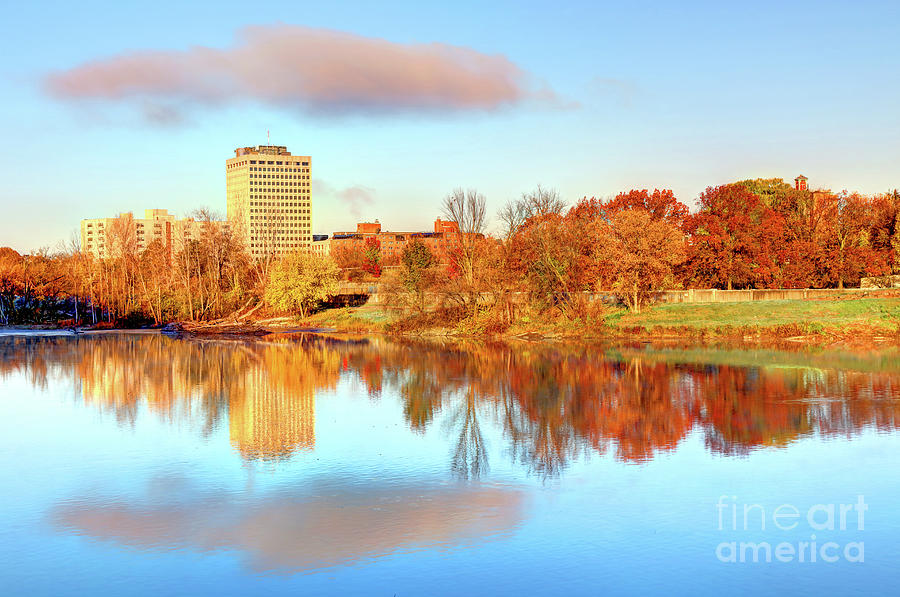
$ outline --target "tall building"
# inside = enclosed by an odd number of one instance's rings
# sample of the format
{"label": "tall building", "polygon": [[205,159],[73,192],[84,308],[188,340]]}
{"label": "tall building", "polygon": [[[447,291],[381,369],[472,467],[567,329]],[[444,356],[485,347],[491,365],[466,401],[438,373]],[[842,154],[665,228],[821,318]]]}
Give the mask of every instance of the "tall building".
{"label": "tall building", "polygon": [[292,252],[304,248],[308,250],[312,244],[311,226],[312,218],[310,186],[310,156],[292,156],[285,146],[262,145],[235,149],[235,157],[226,160],[227,217],[238,233],[243,235],[251,256],[256,258]]}
{"label": "tall building", "polygon": [[155,241],[159,241],[165,248],[170,257],[178,253],[189,242],[200,237],[204,223],[228,229],[229,223],[220,221],[201,222],[191,218],[177,219],[165,209],[146,209],[144,218],[135,218],[131,212],[122,213],[115,217],[107,218],[86,219],[81,221],[81,250],[98,258],[106,258],[114,255],[114,246],[131,253],[139,254]]}

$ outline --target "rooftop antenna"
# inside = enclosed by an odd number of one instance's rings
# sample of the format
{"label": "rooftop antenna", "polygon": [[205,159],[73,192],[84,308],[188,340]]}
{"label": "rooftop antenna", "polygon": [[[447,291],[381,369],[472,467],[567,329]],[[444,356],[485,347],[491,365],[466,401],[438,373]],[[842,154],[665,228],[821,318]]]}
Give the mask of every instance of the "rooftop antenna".
{"label": "rooftop antenna", "polygon": [[270,133],[268,129],[267,130],[267,145],[271,145],[270,137]]}

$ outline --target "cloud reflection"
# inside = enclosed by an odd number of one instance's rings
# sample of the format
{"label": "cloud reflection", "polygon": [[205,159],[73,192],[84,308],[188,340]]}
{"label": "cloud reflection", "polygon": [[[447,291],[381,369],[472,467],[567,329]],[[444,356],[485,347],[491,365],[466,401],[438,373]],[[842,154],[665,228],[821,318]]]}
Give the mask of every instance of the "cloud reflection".
{"label": "cloud reflection", "polygon": [[396,552],[454,547],[511,533],[522,521],[526,504],[524,492],[514,487],[494,485],[429,485],[359,484],[342,481],[307,484],[303,489],[282,490],[259,495],[241,495],[240,500],[226,493],[205,491],[185,486],[164,496],[152,489],[139,499],[112,498],[97,494],[62,502],[49,515],[55,529],[147,550],[193,549],[202,551],[238,550],[246,556],[248,566],[257,571],[298,572],[354,563]]}

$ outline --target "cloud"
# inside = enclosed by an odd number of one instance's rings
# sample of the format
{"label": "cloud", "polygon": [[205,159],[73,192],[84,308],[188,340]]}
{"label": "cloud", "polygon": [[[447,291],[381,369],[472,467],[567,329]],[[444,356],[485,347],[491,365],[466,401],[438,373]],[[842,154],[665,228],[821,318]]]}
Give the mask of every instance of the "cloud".
{"label": "cloud", "polygon": [[362,207],[366,205],[370,205],[374,203],[374,198],[375,190],[369,187],[358,185],[338,189],[323,181],[319,180],[312,180],[312,191],[317,198],[332,198],[341,201],[349,212],[351,214],[358,219],[361,218]]}
{"label": "cloud", "polygon": [[144,119],[149,123],[167,127],[173,127],[185,124],[186,120],[184,112],[175,106],[156,103],[149,101],[145,101],[141,107],[141,113]]}
{"label": "cloud", "polygon": [[196,46],[184,51],[141,51],[98,60],[45,76],[44,88],[51,96],[65,101],[94,100],[154,106],[150,118],[161,115],[165,123],[177,122],[184,106],[209,108],[249,102],[307,113],[336,115],[489,111],[530,101],[554,105],[566,105],[549,86],[534,84],[533,78],[503,55],[482,53],[470,48],[439,43],[400,43],[338,31],[282,24],[267,26],[252,26],[241,29],[232,48],[221,49]]}

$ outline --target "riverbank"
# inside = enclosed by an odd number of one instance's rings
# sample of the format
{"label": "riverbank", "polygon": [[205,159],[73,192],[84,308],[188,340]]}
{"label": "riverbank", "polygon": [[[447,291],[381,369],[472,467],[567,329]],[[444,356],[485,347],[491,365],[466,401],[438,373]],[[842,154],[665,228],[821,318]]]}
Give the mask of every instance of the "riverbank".
{"label": "riverbank", "polygon": [[353,333],[386,333],[399,335],[465,337],[480,336],[562,339],[652,339],[665,338],[697,340],[731,339],[802,342],[824,344],[837,342],[852,343],[900,343],[900,298],[848,298],[844,299],[763,301],[758,302],[706,304],[702,303],[657,305],[636,314],[622,308],[608,307],[593,321],[571,320],[561,317],[523,315],[508,325],[499,326],[486,314],[447,323],[436,314],[407,318],[378,307],[345,308],[322,311],[293,324],[302,328],[330,329]]}
{"label": "riverbank", "polygon": [[[210,335],[244,337],[293,332],[334,332],[360,334],[381,334],[410,337],[472,338],[476,337],[501,338],[609,340],[638,340],[665,339],[699,341],[735,340],[770,343],[775,342],[805,343],[818,345],[849,344],[860,346],[882,344],[900,344],[900,298],[844,298],[812,300],[781,300],[735,303],[660,304],[635,314],[619,307],[603,307],[586,319],[570,319],[553,312],[538,314],[523,313],[510,323],[500,322],[489,310],[466,318],[449,312],[435,312],[411,316],[379,306],[368,305],[323,310],[305,318],[285,317],[237,321],[225,319],[212,322],[182,322],[167,325],[160,331],[199,336]],[[45,329],[49,326],[20,326],[6,329]]]}

